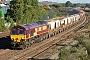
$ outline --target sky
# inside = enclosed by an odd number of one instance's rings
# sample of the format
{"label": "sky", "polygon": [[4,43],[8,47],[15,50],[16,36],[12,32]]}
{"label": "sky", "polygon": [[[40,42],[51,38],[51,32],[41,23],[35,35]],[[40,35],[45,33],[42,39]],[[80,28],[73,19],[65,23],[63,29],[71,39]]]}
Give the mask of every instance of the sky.
{"label": "sky", "polygon": [[70,1],[72,3],[90,3],[90,0],[37,0],[40,2],[45,1],[56,2],[61,3],[65,3],[66,1]]}

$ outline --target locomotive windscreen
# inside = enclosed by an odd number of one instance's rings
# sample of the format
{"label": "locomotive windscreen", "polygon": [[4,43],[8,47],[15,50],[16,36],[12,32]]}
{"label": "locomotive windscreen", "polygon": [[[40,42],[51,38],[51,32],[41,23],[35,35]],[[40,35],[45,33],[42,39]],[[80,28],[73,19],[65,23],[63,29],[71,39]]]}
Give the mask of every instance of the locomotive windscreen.
{"label": "locomotive windscreen", "polygon": [[14,29],[11,31],[12,36],[13,35],[18,34],[18,30]]}
{"label": "locomotive windscreen", "polygon": [[22,29],[20,29],[19,32],[19,34],[24,34],[24,30]]}
{"label": "locomotive windscreen", "polygon": [[24,30],[25,31],[24,29],[12,29],[11,32],[12,35],[16,35],[19,34],[17,35],[21,34],[25,34]]}

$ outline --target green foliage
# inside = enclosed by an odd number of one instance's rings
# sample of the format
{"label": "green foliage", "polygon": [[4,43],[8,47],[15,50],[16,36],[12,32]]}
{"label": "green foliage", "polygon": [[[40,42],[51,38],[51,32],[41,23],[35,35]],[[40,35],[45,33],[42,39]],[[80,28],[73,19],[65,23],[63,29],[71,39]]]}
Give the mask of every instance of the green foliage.
{"label": "green foliage", "polygon": [[2,18],[2,14],[0,12],[0,31],[4,31],[4,19]]}
{"label": "green foliage", "polygon": [[68,7],[72,6],[72,3],[69,1],[68,0],[65,4],[66,7]]}
{"label": "green foliage", "polygon": [[90,42],[85,41],[84,47],[85,47],[89,56],[90,56]]}
{"label": "green foliage", "polygon": [[77,38],[79,42],[79,44],[80,44],[84,47],[85,47],[89,56],[90,56],[90,42],[85,41],[84,38],[86,37],[83,36],[81,36]]}
{"label": "green foliage", "polygon": [[88,53],[89,57],[90,55],[90,45],[88,45],[90,44],[86,45],[86,49]]}
{"label": "green foliage", "polygon": [[60,4],[53,4],[49,6],[52,7],[52,6],[56,8],[59,8],[63,6]]}
{"label": "green foliage", "polygon": [[[50,17],[48,18],[53,18],[59,16],[59,17],[67,15],[66,8],[64,7],[60,4],[54,4],[49,6],[53,9],[49,10],[48,16]],[[67,10],[68,10],[68,9],[67,8]]]}
{"label": "green foliage", "polygon": [[40,19],[45,13],[46,15],[46,10],[42,7],[38,6],[38,1],[36,0],[12,0],[10,3],[10,10],[8,10],[8,14],[10,17],[11,18],[18,24],[26,24],[26,23],[38,21],[39,17]]}
{"label": "green foliage", "polygon": [[32,0],[32,4],[30,5],[34,6],[38,6],[38,0]]}
{"label": "green foliage", "polygon": [[88,60],[88,55],[87,54],[81,55],[83,54],[79,55],[79,60]]}
{"label": "green foliage", "polygon": [[88,25],[87,28],[90,29],[90,25]]}
{"label": "green foliage", "polygon": [[78,36],[76,39],[80,42],[78,43],[83,45],[84,43],[84,41],[83,41],[85,37],[82,35],[83,36]]}
{"label": "green foliage", "polygon": [[90,4],[86,4],[86,7],[90,8]]}
{"label": "green foliage", "polygon": [[[79,41],[79,45],[76,49],[76,47],[73,47],[68,50],[64,47],[63,46],[60,50],[59,56],[59,60],[79,60],[77,59],[82,60],[89,60],[90,58],[90,41],[88,40],[84,40],[86,39],[84,35],[80,35],[82,36],[78,36],[75,38]],[[73,57],[73,58],[72,59],[72,57]]]}
{"label": "green foliage", "polygon": [[[9,28],[13,27],[14,26],[14,22],[12,18],[9,17],[11,16],[7,16],[6,19],[7,23],[11,23],[11,24]],[[8,29],[8,28],[7,27],[7,29]]]}
{"label": "green foliage", "polygon": [[23,20],[23,16],[24,6],[23,0],[12,0],[10,3],[10,9],[8,13],[13,20],[19,24],[20,24],[19,20]]}
{"label": "green foliage", "polygon": [[70,53],[76,53],[78,51],[76,47],[72,47],[70,50]]}
{"label": "green foliage", "polygon": [[64,47],[63,46],[60,50],[59,56],[59,60],[65,60],[65,57],[67,57],[69,53],[69,50],[68,50]]}

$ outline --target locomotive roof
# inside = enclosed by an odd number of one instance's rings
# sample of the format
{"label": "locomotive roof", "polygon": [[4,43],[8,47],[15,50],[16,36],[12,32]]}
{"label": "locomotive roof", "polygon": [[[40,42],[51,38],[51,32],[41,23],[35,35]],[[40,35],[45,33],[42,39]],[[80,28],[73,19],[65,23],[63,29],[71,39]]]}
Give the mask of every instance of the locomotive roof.
{"label": "locomotive roof", "polygon": [[44,21],[40,21],[32,23],[24,24],[19,25],[19,26],[24,27],[27,31],[27,29],[31,29],[37,27],[46,25],[48,24]]}

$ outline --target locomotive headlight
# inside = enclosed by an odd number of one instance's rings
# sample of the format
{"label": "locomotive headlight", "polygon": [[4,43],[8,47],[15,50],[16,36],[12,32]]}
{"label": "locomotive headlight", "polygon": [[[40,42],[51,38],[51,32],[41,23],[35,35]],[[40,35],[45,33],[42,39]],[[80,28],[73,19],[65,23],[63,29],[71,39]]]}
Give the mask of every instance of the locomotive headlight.
{"label": "locomotive headlight", "polygon": [[13,37],[12,40],[14,40]]}
{"label": "locomotive headlight", "polygon": [[13,37],[11,40],[14,41]]}

